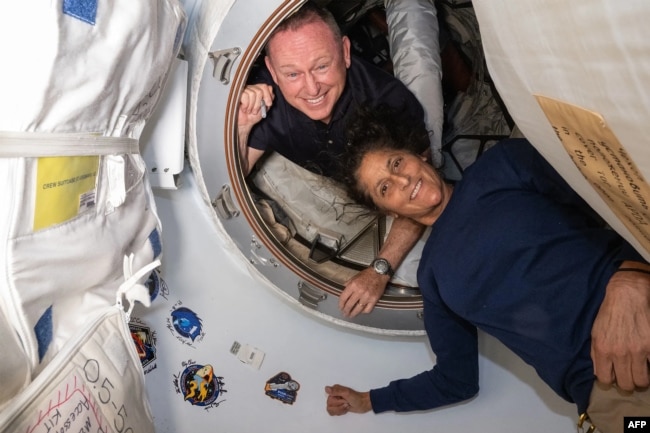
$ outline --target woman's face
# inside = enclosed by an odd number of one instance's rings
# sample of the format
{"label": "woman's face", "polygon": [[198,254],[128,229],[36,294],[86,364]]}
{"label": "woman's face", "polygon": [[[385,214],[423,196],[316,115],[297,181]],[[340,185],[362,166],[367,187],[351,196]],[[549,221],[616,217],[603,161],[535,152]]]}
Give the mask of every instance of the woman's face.
{"label": "woman's face", "polygon": [[452,187],[444,182],[432,166],[419,157],[409,152],[398,150],[374,150],[366,153],[357,172],[357,180],[359,184],[369,195],[380,210],[395,216],[407,217],[427,225],[433,224],[445,207],[451,195]]}

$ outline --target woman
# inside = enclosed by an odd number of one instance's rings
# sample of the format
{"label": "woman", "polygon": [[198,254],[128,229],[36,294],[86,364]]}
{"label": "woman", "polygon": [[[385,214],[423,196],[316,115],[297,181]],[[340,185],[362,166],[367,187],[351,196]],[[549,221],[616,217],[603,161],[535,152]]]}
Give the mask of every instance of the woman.
{"label": "woman", "polygon": [[[645,296],[636,301],[643,318],[643,325],[625,325],[622,335],[645,331],[649,324],[650,268],[638,253],[614,231],[606,228],[600,219],[526,140],[505,140],[484,153],[455,185],[446,184],[433,168],[417,155],[398,145],[412,140],[404,123],[387,121],[376,113],[365,114],[352,126],[346,181],[351,196],[395,217],[406,217],[432,227],[418,268],[418,281],[423,294],[425,328],[438,363],[432,369],[409,379],[395,380],[386,387],[363,393],[338,385],[326,388],[328,413],[400,411],[429,409],[472,398],[478,391],[478,363],[477,328],[499,339],[532,367],[558,395],[576,404],[579,414],[588,413],[593,423],[604,432],[623,431],[623,416],[650,415],[650,393],[637,391],[614,403],[605,396],[619,394],[613,386],[603,394],[602,386],[594,386],[594,364],[591,357],[593,325],[595,339],[600,334],[594,322],[600,310],[612,302],[609,298],[624,289]],[[635,385],[648,386],[648,334],[641,337],[645,346],[641,360],[616,371],[619,388],[633,389]],[[612,366],[594,357],[603,368]]]}

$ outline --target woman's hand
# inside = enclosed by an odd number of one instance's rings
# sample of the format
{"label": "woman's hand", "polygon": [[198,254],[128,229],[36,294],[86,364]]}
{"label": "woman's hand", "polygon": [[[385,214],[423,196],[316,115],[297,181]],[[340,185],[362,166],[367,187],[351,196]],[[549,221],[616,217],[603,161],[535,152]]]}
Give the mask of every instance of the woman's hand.
{"label": "woman's hand", "polygon": [[325,390],[328,395],[327,400],[327,411],[330,415],[335,416],[347,414],[348,412],[359,413],[364,413],[372,410],[369,392],[358,392],[350,388],[338,384],[331,386],[326,386]]}
{"label": "woman's hand", "polygon": [[[600,382],[607,384],[616,383],[619,388],[630,391],[637,387],[643,388],[650,385],[649,363],[650,357],[650,275],[642,272],[621,271],[614,274],[607,285],[606,293],[592,328],[592,342],[591,355],[594,365],[594,372]],[[633,262],[624,262],[621,268],[629,268],[650,269],[647,265]]]}

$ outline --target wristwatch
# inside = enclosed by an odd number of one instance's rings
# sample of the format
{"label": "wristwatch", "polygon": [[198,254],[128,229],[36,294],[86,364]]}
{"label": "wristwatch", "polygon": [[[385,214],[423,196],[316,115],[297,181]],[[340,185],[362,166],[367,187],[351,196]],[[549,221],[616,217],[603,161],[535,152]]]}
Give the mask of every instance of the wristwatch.
{"label": "wristwatch", "polygon": [[388,275],[389,277],[393,277],[394,271],[389,263],[386,259],[382,258],[377,258],[371,263],[371,265],[375,272],[381,275]]}

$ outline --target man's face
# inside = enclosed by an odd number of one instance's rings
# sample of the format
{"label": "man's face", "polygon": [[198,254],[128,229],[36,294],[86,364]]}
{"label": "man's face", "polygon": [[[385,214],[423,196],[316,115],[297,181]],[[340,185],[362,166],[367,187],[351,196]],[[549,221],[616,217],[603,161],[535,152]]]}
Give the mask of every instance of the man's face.
{"label": "man's face", "polygon": [[304,25],[295,31],[287,30],[278,33],[268,42],[266,64],[274,79],[288,103],[312,119],[327,123],[331,120],[333,109],[344,89],[347,69],[350,65],[350,40],[344,36],[341,41],[337,41],[334,35],[325,23],[319,21]]}

